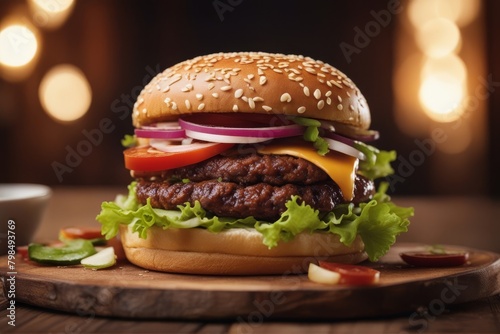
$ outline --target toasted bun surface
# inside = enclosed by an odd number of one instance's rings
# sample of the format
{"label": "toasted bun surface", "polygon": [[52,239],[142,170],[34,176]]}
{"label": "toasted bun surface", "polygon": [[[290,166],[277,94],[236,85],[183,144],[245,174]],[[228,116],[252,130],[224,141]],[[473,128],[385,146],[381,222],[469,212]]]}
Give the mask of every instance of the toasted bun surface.
{"label": "toasted bun surface", "polygon": [[277,247],[270,249],[263,245],[261,235],[253,229],[232,229],[218,233],[212,233],[200,228],[184,229],[171,229],[165,230],[155,226],[149,229],[147,239],[142,239],[127,227],[122,225],[120,229],[121,240],[128,260],[135,265],[151,270],[178,273],[218,275],[253,275],[276,274],[295,274],[307,271],[309,262],[317,263],[320,259],[344,263],[359,263],[367,258],[362,241],[359,237],[348,247],[342,244],[337,236],[327,233],[305,233],[298,235],[292,241],[279,243]]}
{"label": "toasted bun surface", "polygon": [[304,56],[249,52],[221,53],[197,57],[172,66],[156,76],[141,92],[133,110],[133,125],[138,127],[156,122],[176,120],[180,115],[199,113],[255,113],[300,116],[333,121],[365,129],[370,125],[370,112],[365,99],[359,90],[347,76],[330,65]]}

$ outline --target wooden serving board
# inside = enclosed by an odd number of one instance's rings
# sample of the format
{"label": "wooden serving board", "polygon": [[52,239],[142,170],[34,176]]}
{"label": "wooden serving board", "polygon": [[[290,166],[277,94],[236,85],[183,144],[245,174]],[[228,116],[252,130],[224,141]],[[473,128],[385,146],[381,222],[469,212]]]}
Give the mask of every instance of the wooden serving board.
{"label": "wooden serving board", "polygon": [[[379,263],[366,264],[381,271],[380,283],[364,287],[320,285],[309,281],[306,275],[293,275],[289,274],[270,276],[230,277],[169,274],[149,271],[124,262],[110,269],[95,271],[78,266],[58,267],[38,266],[18,260],[16,264],[16,303],[22,303],[79,314],[133,318],[192,319],[232,319],[247,323],[261,322],[267,319],[319,319],[360,318],[410,313],[425,309],[442,312],[452,304],[461,303],[493,295],[500,292],[500,256],[494,253],[471,249],[469,262],[463,266],[447,268],[418,268],[404,264],[399,257],[400,252],[419,249],[423,246],[411,244],[402,244],[394,247]],[[1,257],[0,272],[6,297],[8,273],[6,257]]]}

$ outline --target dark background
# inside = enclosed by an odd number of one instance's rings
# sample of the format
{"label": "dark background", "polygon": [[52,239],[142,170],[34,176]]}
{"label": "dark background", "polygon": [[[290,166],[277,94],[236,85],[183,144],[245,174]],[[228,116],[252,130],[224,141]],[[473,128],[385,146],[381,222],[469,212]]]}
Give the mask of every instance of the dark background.
{"label": "dark background", "polygon": [[[116,107],[131,109],[135,96],[152,75],[180,61],[200,55],[223,51],[260,51],[301,54],[330,63],[348,75],[362,91],[369,103],[372,114],[372,128],[382,132],[377,146],[384,149],[395,149],[405,157],[415,148],[414,139],[399,130],[394,119],[393,84],[395,32],[398,26],[392,21],[348,62],[339,45],[344,42],[352,44],[355,37],[355,27],[363,28],[367,22],[374,20],[369,11],[387,9],[388,1],[308,1],[220,0],[231,8],[218,13],[212,0],[160,1],[79,0],[67,22],[61,28],[51,31],[42,31],[43,45],[36,68],[30,77],[20,82],[11,83],[0,78],[0,140],[1,146],[0,182],[32,182],[63,186],[80,185],[127,185],[131,179],[123,166],[120,138],[133,132],[130,117],[120,120]],[[479,164],[487,164],[486,172],[471,173],[451,187],[436,187],[432,178],[433,168],[441,168],[432,163],[432,156],[393,190],[400,195],[438,195],[447,194],[500,196],[499,158],[500,92],[494,92],[487,102],[487,140],[484,160],[479,160]],[[61,63],[69,63],[78,67],[84,72],[92,87],[93,99],[89,112],[78,120],[70,123],[56,122],[43,111],[38,98],[38,86],[44,74],[52,67]],[[500,81],[500,53],[497,33],[500,29],[496,13],[500,12],[499,1],[484,1],[481,22],[484,28],[486,75],[491,74],[494,81]],[[52,165],[55,161],[64,163],[69,148],[75,148],[85,137],[82,132],[97,129],[102,118],[109,118],[114,126],[113,132],[103,135],[102,141],[70,172],[64,174],[62,182],[56,177]],[[0,20],[16,7],[25,5],[25,1],[1,0],[0,5]],[[476,187],[478,181],[486,186]]]}

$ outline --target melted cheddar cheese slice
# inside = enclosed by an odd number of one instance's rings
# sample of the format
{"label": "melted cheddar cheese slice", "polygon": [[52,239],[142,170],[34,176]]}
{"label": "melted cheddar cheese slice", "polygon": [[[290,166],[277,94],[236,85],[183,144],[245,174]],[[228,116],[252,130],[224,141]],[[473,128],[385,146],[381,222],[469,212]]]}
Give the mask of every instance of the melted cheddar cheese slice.
{"label": "melted cheddar cheese slice", "polygon": [[314,164],[326,172],[335,183],[340,187],[345,201],[351,201],[354,196],[354,185],[355,175],[358,165],[358,159],[339,152],[331,151],[324,156],[319,155],[310,143],[294,141],[286,143],[278,141],[259,148],[258,152],[262,154],[268,154],[289,155],[302,158]]}

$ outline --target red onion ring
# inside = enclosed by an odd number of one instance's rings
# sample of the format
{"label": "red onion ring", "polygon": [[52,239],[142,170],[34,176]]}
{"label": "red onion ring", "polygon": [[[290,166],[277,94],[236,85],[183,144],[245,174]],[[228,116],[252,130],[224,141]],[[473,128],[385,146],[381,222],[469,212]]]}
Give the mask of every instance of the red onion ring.
{"label": "red onion ring", "polygon": [[226,127],[214,126],[198,124],[179,119],[180,126],[187,131],[191,131],[201,133],[223,136],[248,137],[257,138],[269,138],[267,139],[288,137],[302,135],[304,131],[304,127],[296,124],[270,127],[246,128]]}
{"label": "red onion ring", "polygon": [[144,138],[174,139],[180,139],[185,138],[185,131],[181,128],[177,122],[170,122],[168,123],[158,123],[146,126],[144,126],[139,129],[135,129],[135,133],[137,137]]}

